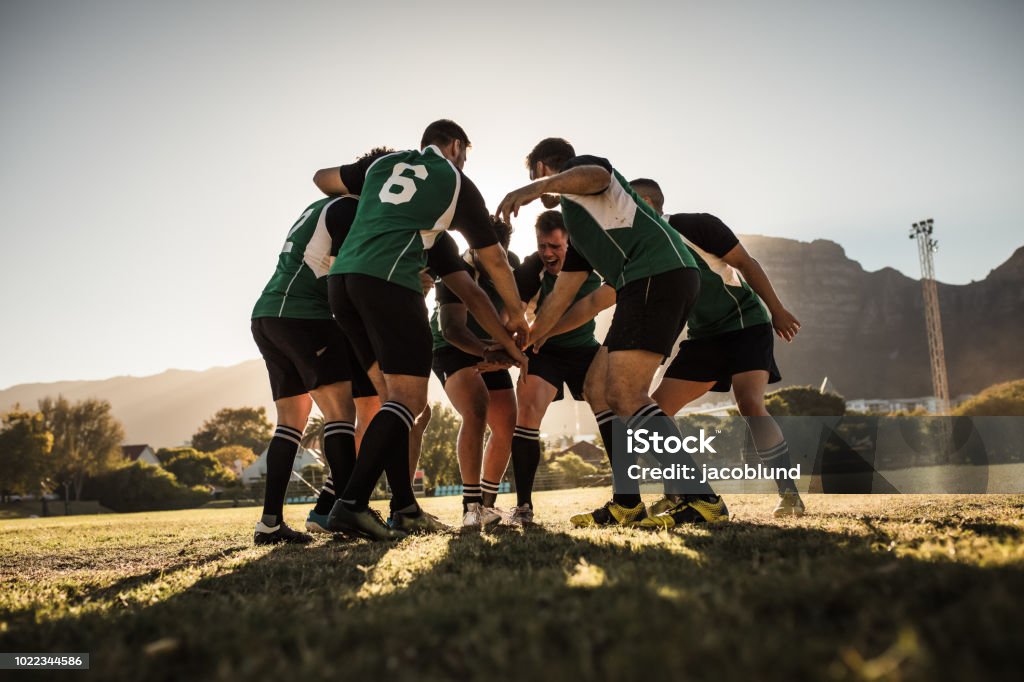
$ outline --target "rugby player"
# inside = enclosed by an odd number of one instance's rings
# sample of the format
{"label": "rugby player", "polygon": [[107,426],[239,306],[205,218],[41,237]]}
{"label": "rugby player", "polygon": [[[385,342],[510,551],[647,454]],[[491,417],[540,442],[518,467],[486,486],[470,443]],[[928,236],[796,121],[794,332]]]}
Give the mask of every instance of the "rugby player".
{"label": "rugby player", "polygon": [[[700,278],[694,259],[677,233],[640,199],[608,160],[594,156],[577,156],[571,144],[560,138],[548,138],[538,143],[526,158],[531,183],[508,194],[500,204],[496,214],[506,222],[521,207],[546,194],[558,194],[570,242],[561,274],[533,325],[532,334],[544,338],[574,301],[577,292],[594,270],[616,289],[617,305],[607,337],[588,374],[594,391],[628,427],[656,418],[665,430],[676,427],[648,393],[658,365],[669,355],[699,294]],[[639,493],[619,492],[602,508],[570,518],[575,526],[635,524],[648,516]],[[686,520],[697,522],[721,521],[729,517],[724,501],[705,482],[696,494],[685,496]],[[598,414],[599,427],[613,466],[612,419]],[[691,457],[680,452],[678,463],[694,467]]]}
{"label": "rugby player", "polygon": [[[495,508],[500,481],[507,467],[516,417],[516,403],[512,380],[507,368],[512,365],[504,351],[492,348],[493,342],[472,316],[468,315],[465,304],[443,282],[437,285],[435,310],[431,320],[433,339],[433,370],[462,420],[457,441],[457,450],[463,489],[463,528],[483,527],[501,520],[503,514]],[[503,304],[490,280],[477,261],[475,253],[472,249],[463,254],[468,273],[488,295],[497,310],[501,310]],[[508,249],[511,227],[495,219],[494,224],[502,248]],[[483,440],[488,425],[491,431],[485,450]],[[517,267],[518,259],[508,252],[509,263]]]}
{"label": "rugby player", "polygon": [[[489,300],[465,302],[476,319],[517,364],[526,362],[510,331],[525,345],[530,334],[511,269],[494,231],[483,198],[473,183],[461,171],[470,142],[462,128],[450,120],[432,122],[422,136],[421,148],[317,172],[314,181],[326,194],[361,194],[359,209],[350,232],[329,272],[328,284],[331,309],[352,344],[365,369],[378,361],[386,386],[387,399],[367,429],[354,471],[329,516],[329,528],[384,541],[403,537],[408,532],[438,531],[440,523],[421,511],[412,492],[408,458],[409,434],[414,418],[426,406],[428,378],[431,370],[431,334],[418,276],[425,263],[425,251],[451,226],[466,237],[503,301],[509,321],[503,326]],[[392,491],[392,528],[367,505],[380,474],[386,471]]]}
{"label": "rugby player", "polygon": [[[356,447],[354,436],[355,396],[361,399],[364,409],[371,409],[377,392],[362,368],[356,363],[350,345],[331,316],[325,273],[348,233],[357,210],[358,198],[349,194],[317,200],[303,212],[288,233],[273,274],[254,307],[251,324],[253,337],[266,363],[276,410],[276,428],[268,448],[266,483],[263,512],[254,532],[254,544],[309,543],[313,537],[289,528],[283,518],[283,505],[295,458],[314,400],[325,417],[323,449],[331,471],[317,504],[322,519],[311,513],[306,529],[326,523],[326,514],[333,502],[332,480],[345,481],[354,464]],[[373,158],[393,150],[378,148],[361,158]]]}
{"label": "rugby player", "polygon": [[[541,457],[540,432],[541,423],[551,402],[564,399],[564,386],[568,385],[572,398],[579,401],[585,399],[584,384],[588,370],[601,346],[594,336],[595,324],[591,318],[577,328],[549,337],[539,350],[527,350],[530,372],[516,386],[519,408],[511,447],[517,499],[517,504],[510,512],[510,521],[519,525],[534,523],[534,509],[532,495],[534,481]],[[564,262],[569,240],[560,211],[548,210],[538,216],[535,226],[537,251],[526,258],[515,273],[520,295],[535,311],[539,311],[554,287]],[[601,285],[600,276],[591,272],[576,293],[575,301],[585,297]],[[607,412],[607,405],[601,404],[595,409],[595,413]]]}

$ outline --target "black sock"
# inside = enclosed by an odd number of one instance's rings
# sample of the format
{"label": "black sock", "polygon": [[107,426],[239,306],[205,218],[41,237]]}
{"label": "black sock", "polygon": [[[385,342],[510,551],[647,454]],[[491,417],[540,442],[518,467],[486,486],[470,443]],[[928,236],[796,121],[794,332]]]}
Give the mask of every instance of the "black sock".
{"label": "black sock", "polygon": [[[343,503],[354,511],[362,511],[367,507],[374,488],[387,467],[389,475],[389,481],[394,497],[391,507],[395,508],[395,499],[401,496],[399,509],[408,506],[407,497],[415,504],[409,479],[408,464],[409,433],[413,420],[413,415],[404,405],[388,400],[369,424],[363,438],[359,454],[349,480],[340,497]],[[394,460],[399,460],[401,474],[395,464]]]}
{"label": "black sock", "polygon": [[266,463],[266,483],[262,523],[272,527],[281,523],[283,515],[283,507],[287,489],[292,473],[292,468],[300,443],[302,432],[289,426],[278,425],[268,448]]}
{"label": "black sock", "polygon": [[482,504],[482,492],[480,484],[475,484],[463,483],[462,487],[463,491],[463,497],[462,504],[464,513],[466,512],[468,504],[475,503]]}
{"label": "black sock", "polygon": [[493,508],[495,505],[499,489],[499,483],[483,479],[481,483],[482,497],[482,502],[483,506]]}
{"label": "black sock", "polygon": [[[765,467],[790,469],[791,463],[787,441],[784,440],[774,446],[764,451],[756,451],[761,462]],[[786,476],[775,479],[779,493],[796,491],[796,485],[792,478],[787,475]]]}
{"label": "black sock", "polygon": [[[654,429],[666,437],[677,437],[681,442],[682,436],[674,419],[663,412],[656,403],[651,403],[639,409],[627,422],[627,428],[636,429],[651,421],[656,420]],[[662,462],[663,457],[655,453],[653,457],[663,464],[677,464],[688,467],[692,467],[691,471],[696,471],[696,464],[691,455],[684,450],[681,450],[677,453],[673,453]],[[709,483],[699,483],[699,478],[687,484],[689,486],[700,488],[694,493],[713,497],[715,494]],[[666,489],[666,493],[673,492]]]}
{"label": "black sock", "polygon": [[532,505],[532,491],[537,470],[540,462],[541,454],[539,435],[539,430],[516,425],[511,446],[511,454],[517,498],[517,506],[528,504]]}
{"label": "black sock", "polygon": [[342,489],[346,486],[355,465],[356,457],[354,433],[354,424],[344,421],[333,421],[325,424],[323,441],[324,454],[330,469],[331,474],[325,483],[314,509],[314,513],[327,515],[335,502],[337,489]]}
{"label": "black sock", "polygon": [[[608,409],[594,414],[597,421],[603,444],[610,464],[614,470],[612,449],[614,424],[616,417],[612,410]],[[641,502],[641,498],[639,494],[635,494],[615,493],[614,490],[612,498],[615,503],[625,507],[632,508]]]}

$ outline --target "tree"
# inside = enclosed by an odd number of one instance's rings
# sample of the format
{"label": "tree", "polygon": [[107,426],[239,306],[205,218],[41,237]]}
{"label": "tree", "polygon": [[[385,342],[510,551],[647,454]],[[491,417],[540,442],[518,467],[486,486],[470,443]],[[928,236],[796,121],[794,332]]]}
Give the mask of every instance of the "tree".
{"label": "tree", "polygon": [[203,452],[211,452],[230,445],[240,445],[251,449],[254,453],[258,453],[266,446],[273,434],[273,426],[268,420],[265,408],[261,407],[223,408],[211,418],[205,421],[198,431],[192,436],[191,446]]}
{"label": "tree", "polygon": [[223,467],[217,459],[212,454],[193,451],[191,452],[181,452],[169,459],[163,466],[165,470],[174,475],[179,483],[186,486],[209,485],[223,486],[233,482],[234,475]]}
{"label": "tree", "polygon": [[190,487],[180,484],[171,473],[158,467],[148,465],[141,462],[133,462],[89,479],[87,491],[105,507],[117,512],[131,512],[164,509],[177,509],[197,506],[211,499],[209,491],[198,487]]}
{"label": "tree", "polygon": [[243,446],[234,445],[217,449],[210,454],[217,459],[221,466],[230,471],[239,473],[255,461],[257,457],[252,450]]}
{"label": "tree", "polygon": [[957,416],[1024,416],[1024,379],[992,385],[974,397],[964,402],[952,412]]}
{"label": "tree", "polygon": [[587,477],[592,476],[598,473],[598,469],[593,465],[586,462],[577,454],[570,452],[553,459],[549,466],[552,473],[560,474],[565,477],[566,483],[572,486],[579,486]]}
{"label": "tree", "polygon": [[46,428],[42,414],[16,410],[3,416],[0,432],[0,497],[5,499],[12,494],[38,494],[42,496],[49,492],[54,471],[54,461],[52,456],[53,436]]}
{"label": "tree", "polygon": [[456,443],[461,420],[455,411],[438,402],[431,405],[432,416],[424,434],[419,463],[425,474],[424,486],[434,488],[440,485],[457,484],[460,480]]}
{"label": "tree", "polygon": [[65,487],[65,500],[73,488],[76,501],[81,499],[81,490],[86,477],[115,468],[122,463],[121,444],[124,438],[123,426],[112,416],[110,402],[97,399],[86,399],[73,404],[61,396],[55,400],[48,397],[40,401],[39,405],[46,427],[53,435],[53,453],[57,469],[57,479]]}
{"label": "tree", "polygon": [[816,388],[809,386],[798,386],[781,389],[768,394],[765,402],[768,412],[773,416],[843,416],[845,412],[845,401],[843,397],[833,393],[822,393]]}

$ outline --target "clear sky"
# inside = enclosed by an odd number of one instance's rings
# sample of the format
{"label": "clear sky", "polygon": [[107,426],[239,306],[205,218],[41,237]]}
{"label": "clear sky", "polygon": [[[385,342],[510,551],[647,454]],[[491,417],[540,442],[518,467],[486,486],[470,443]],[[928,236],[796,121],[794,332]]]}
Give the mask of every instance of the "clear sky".
{"label": "clear sky", "polygon": [[[25,382],[151,374],[171,367],[201,369],[258,357],[248,330],[251,307],[272,270],[286,230],[317,194],[310,181],[315,168],[344,163],[376,144],[413,148],[428,121],[447,116],[463,124],[474,144],[466,169],[493,208],[507,191],[527,181],[523,156],[542,136],[566,136],[580,152],[606,156],[628,177],[651,176],[663,183],[669,210],[715,212],[738,232],[837,241],[870,271],[889,265],[917,277],[916,251],[905,232],[916,219],[934,217],[940,243],[935,265],[941,281],[960,283],[982,278],[1024,243],[1024,39],[1023,2],[647,2],[419,2],[194,2],[6,0],[0,6],[0,274],[3,351],[0,355],[0,388]],[[515,225],[514,250],[529,253],[532,211]]]}

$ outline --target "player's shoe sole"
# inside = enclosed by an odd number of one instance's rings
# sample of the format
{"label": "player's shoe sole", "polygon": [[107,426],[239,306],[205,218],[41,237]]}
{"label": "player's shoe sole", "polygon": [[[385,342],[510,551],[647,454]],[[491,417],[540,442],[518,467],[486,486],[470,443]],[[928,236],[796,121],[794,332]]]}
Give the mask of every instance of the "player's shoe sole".
{"label": "player's shoe sole", "polygon": [[635,525],[648,516],[643,502],[632,508],[627,508],[610,501],[603,506],[590,512],[575,515],[570,518],[570,523],[576,528],[607,526],[630,526]]}
{"label": "player's shoe sole", "polygon": [[333,532],[327,529],[329,514],[318,514],[312,511],[310,511],[305,522],[305,528],[308,533],[315,533],[330,534]]}

